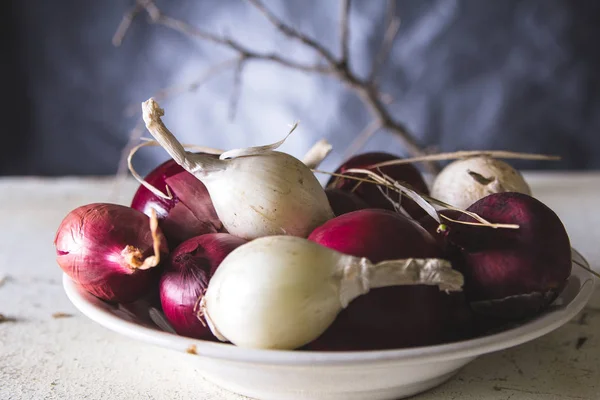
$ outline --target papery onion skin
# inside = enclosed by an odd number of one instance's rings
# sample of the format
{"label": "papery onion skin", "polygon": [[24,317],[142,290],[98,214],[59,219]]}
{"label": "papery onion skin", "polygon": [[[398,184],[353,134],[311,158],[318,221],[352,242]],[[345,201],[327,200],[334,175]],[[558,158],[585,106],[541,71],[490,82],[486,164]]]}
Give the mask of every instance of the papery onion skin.
{"label": "papery onion skin", "polygon": [[[370,152],[357,155],[344,162],[335,172],[339,174],[345,174],[348,169],[354,168],[369,169],[376,173],[382,173],[397,181],[401,181],[411,185],[415,191],[425,194],[429,194],[429,189],[423,177],[417,168],[410,164],[392,165],[379,168],[368,168],[372,165],[401,158],[390,153],[380,152]],[[354,193],[372,207],[385,209],[394,211],[395,209],[392,203],[382,194],[377,185],[370,183],[361,183],[352,179],[332,176],[325,187],[340,189]],[[401,204],[410,216],[416,219],[421,218],[426,212],[414,201],[402,196]],[[389,195],[396,203],[400,198],[400,194],[389,190]],[[350,174],[348,175],[364,178],[367,176],[356,174]]]}
{"label": "papery onion skin", "polygon": [[325,192],[312,172],[299,160],[285,153],[274,151],[269,151],[263,154],[241,157],[222,161],[222,171],[207,173],[203,180],[215,202],[217,213],[229,233],[250,240],[260,237],[284,234],[301,237],[305,237],[316,227],[334,217]]}
{"label": "papery onion skin", "polygon": [[[123,256],[124,249],[128,246],[133,246],[129,249],[139,251],[137,264],[153,254],[153,240],[148,216],[132,208],[115,204],[93,203],[73,209],[62,221],[56,233],[54,243],[57,254],[57,262],[64,272],[87,291],[99,298],[108,301],[124,303],[135,301],[156,289],[160,273],[160,265],[144,270],[140,270]],[[157,232],[160,242],[161,258],[165,258],[169,251],[164,236],[158,227]]]}
{"label": "papery onion skin", "polygon": [[325,190],[328,200],[335,215],[339,216],[344,214],[362,209],[370,208],[366,202],[354,194],[340,189],[334,189],[330,188]]}
{"label": "papery onion skin", "polygon": [[[180,243],[190,238],[207,233],[215,233],[223,230],[222,224],[218,217],[209,194],[204,184],[171,159],[161,164],[149,173],[143,180],[167,195],[167,185],[173,198],[167,199],[157,196],[141,184],[133,197],[130,207],[149,215],[151,207],[156,210],[160,226],[167,239],[171,249],[175,248]],[[216,155],[206,155],[216,158]]]}
{"label": "papery onion skin", "polygon": [[[434,287],[422,285],[377,288],[358,298],[342,311],[329,329],[320,337],[305,348],[312,350],[331,351],[372,350],[431,345],[460,339],[471,335],[471,316],[462,293],[447,294]],[[359,257],[365,257],[376,262],[393,259],[413,257],[418,258],[441,257],[442,250],[430,234],[413,220],[388,210],[366,209],[343,215],[329,221],[314,231],[308,239],[335,250]]]}
{"label": "papery onion skin", "polygon": [[198,313],[198,305],[208,285],[210,279],[224,258],[233,250],[246,242],[246,240],[224,233],[211,233],[188,239],[172,251],[166,263],[159,287],[161,305],[166,318],[179,335],[200,339],[216,340],[205,322],[200,320]]}
{"label": "papery onion skin", "polygon": [[[465,275],[465,294],[475,312],[495,317],[515,319],[533,316],[544,310],[558,295],[565,286],[572,269],[570,240],[564,226],[556,213],[540,201],[525,194],[513,192],[505,192],[485,196],[467,209],[493,223],[518,224],[520,229],[498,229],[449,223],[448,240],[460,249],[459,257],[452,264]],[[473,222],[471,217],[463,215],[458,220]]]}
{"label": "papery onion skin", "polygon": [[189,153],[163,123],[161,118],[165,113],[152,98],[142,103],[143,118],[147,128],[154,137],[176,162],[204,183],[210,194],[217,214],[228,232],[236,236],[249,240],[261,237],[281,234],[305,237],[316,227],[334,216],[322,186],[309,168],[299,160],[288,154],[272,150],[282,143],[243,149],[234,149],[221,154],[217,160],[204,155]]}

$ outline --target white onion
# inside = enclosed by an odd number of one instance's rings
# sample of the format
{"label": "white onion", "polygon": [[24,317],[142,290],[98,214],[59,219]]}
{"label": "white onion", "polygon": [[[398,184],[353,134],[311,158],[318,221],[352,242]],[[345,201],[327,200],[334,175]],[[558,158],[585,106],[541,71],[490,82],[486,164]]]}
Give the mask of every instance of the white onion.
{"label": "white onion", "polygon": [[339,312],[358,296],[365,294],[372,288],[388,286],[422,284],[439,286],[441,290],[460,290],[464,280],[459,272],[452,270],[449,261],[438,259],[412,259],[385,261],[374,265],[366,259],[345,255],[302,238],[287,236],[273,236],[257,239],[240,246],[225,258],[211,279],[201,303],[202,312],[212,331],[220,339],[242,347],[272,349],[295,349],[317,338],[329,327]]}
{"label": "white onion", "polygon": [[175,161],[201,181],[207,188],[218,216],[229,233],[245,239],[252,239],[264,236],[281,234],[306,237],[316,227],[334,217],[325,193],[319,182],[310,169],[299,160],[285,153],[272,151],[284,141],[272,145],[243,149],[233,150],[223,153],[219,160],[205,155],[187,152],[160,120],[164,112],[152,98],[142,104],[143,116],[147,129]]}
{"label": "white onion", "polygon": [[455,207],[465,209],[482,198],[494,193],[505,192],[518,192],[531,195],[530,188],[520,173],[504,161],[488,156],[476,156],[455,161],[446,166],[437,176],[434,181],[431,192],[431,196]]}

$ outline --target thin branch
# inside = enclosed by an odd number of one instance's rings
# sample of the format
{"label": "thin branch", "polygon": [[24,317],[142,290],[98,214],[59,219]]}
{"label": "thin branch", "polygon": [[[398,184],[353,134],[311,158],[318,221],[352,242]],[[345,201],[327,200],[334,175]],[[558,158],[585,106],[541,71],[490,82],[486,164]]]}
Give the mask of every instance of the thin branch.
{"label": "thin branch", "polygon": [[230,38],[224,37],[207,32],[192,26],[183,21],[164,15],[151,0],[137,0],[141,2],[151,18],[152,22],[172,29],[185,35],[193,37],[226,47],[242,56],[248,60],[252,59],[259,60],[271,61],[290,68],[306,72],[331,73],[331,68],[322,66],[317,64],[313,65],[303,64],[283,57],[274,53],[261,53],[253,51],[247,48],[240,43]]}
{"label": "thin branch", "polygon": [[[405,125],[393,118],[380,98],[379,94],[376,89],[359,82],[351,86],[358,95],[367,106],[374,118],[378,120],[382,127],[395,134],[401,141],[408,153],[414,156],[423,156],[427,155],[413,136],[409,132]],[[427,171],[433,174],[437,174],[441,169],[438,163],[434,162],[428,162],[423,165]]]}
{"label": "thin branch", "polygon": [[120,46],[132,23],[135,18],[145,8],[140,4],[136,2],[136,5],[129,10],[129,11],[125,13],[112,39],[112,44],[116,47]]}
{"label": "thin branch", "polygon": [[230,97],[229,112],[229,119],[231,120],[235,119],[237,108],[241,91],[242,78],[243,68],[244,68],[246,59],[244,57],[240,57],[236,65],[234,72],[233,86]]}
{"label": "thin branch", "polygon": [[160,10],[155,4],[153,0],[136,0],[136,2],[146,10],[150,18],[154,21],[156,21],[161,15],[162,14]]}
{"label": "thin branch", "polygon": [[349,58],[349,22],[350,4],[350,0],[341,0],[340,30],[341,53],[341,57],[340,64],[348,64]]}
{"label": "thin branch", "polygon": [[364,147],[367,142],[376,132],[382,128],[380,121],[375,119],[368,124],[350,144],[347,148],[343,155],[343,159],[348,159]]}
{"label": "thin branch", "polygon": [[[377,71],[386,59],[398,30],[398,21],[393,19],[389,23],[382,48],[374,64],[375,75],[372,80],[363,79],[354,74],[349,67],[348,63],[336,59],[334,55],[322,45],[305,34],[284,23],[259,0],[246,0],[265,16],[270,23],[274,25],[279,32],[293,39],[298,40],[321,56],[317,62],[311,65],[291,60],[276,53],[261,53],[249,49],[234,39],[204,31],[190,25],[183,21],[164,15],[152,0],[137,0],[137,4],[144,8],[154,23],[162,25],[186,35],[219,45],[237,53],[237,57],[232,62],[238,66],[234,80],[234,100],[238,97],[240,75],[243,68],[239,60],[248,61],[252,60],[269,61],[296,70],[306,72],[313,72],[335,77],[351,89],[369,110],[375,121],[372,126],[377,126],[392,133],[400,140],[409,154],[413,156],[423,156],[427,154],[404,125],[393,117],[386,105],[390,101],[384,93],[379,92],[375,84]],[[193,83],[188,85],[165,89],[158,94],[158,98],[197,88],[199,84]],[[342,30],[347,32],[341,35],[344,43],[349,31],[348,23],[346,6],[342,5],[343,15],[341,22]],[[440,167],[438,163],[429,160],[424,166],[429,172],[436,173],[440,171]],[[393,16],[395,11],[388,11],[388,15]]]}
{"label": "thin branch", "polygon": [[373,61],[369,78],[369,82],[374,85],[376,82],[380,69],[387,59],[388,58],[399,30],[400,24],[400,19],[395,16],[395,0],[390,0],[387,14],[388,20],[386,24],[386,30],[379,51],[374,58]]}
{"label": "thin branch", "polygon": [[332,53],[323,46],[320,43],[301,32],[286,24],[264,5],[261,0],[246,0],[265,16],[268,21],[279,31],[286,36],[298,40],[321,55],[331,66],[335,66],[338,62]]}

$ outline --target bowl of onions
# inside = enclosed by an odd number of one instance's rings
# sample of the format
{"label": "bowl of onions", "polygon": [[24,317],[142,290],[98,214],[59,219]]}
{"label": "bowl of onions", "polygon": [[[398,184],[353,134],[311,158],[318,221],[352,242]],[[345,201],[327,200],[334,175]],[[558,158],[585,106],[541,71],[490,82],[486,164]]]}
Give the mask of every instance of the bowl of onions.
{"label": "bowl of onions", "polygon": [[259,399],[400,399],[441,384],[478,356],[525,343],[559,328],[582,310],[593,292],[594,281],[588,263],[572,246],[557,215],[530,194],[504,190],[510,183],[489,186],[488,170],[469,171],[462,184],[487,185],[470,191],[469,203],[459,207],[432,197],[417,169],[400,158],[384,153],[368,153],[346,161],[323,188],[312,171],[320,161],[303,162],[275,149],[282,143],[210,154],[187,152],[162,122],[163,110],[151,99],[143,104],[143,116],[148,130],[173,159],[148,175],[129,206],[97,203],[80,206],[67,215],[57,230],[55,245],[66,294],[76,308],[98,324],[134,340],[188,354],[188,360],[204,378],[235,393]]}

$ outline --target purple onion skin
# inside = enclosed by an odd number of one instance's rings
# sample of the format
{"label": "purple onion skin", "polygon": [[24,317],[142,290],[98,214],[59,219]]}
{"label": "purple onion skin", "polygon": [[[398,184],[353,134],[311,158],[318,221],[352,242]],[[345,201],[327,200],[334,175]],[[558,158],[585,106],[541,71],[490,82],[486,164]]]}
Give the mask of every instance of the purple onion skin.
{"label": "purple onion skin", "polygon": [[168,186],[174,198],[170,199],[159,198],[141,184],[133,197],[131,207],[149,215],[151,207],[156,210],[160,226],[166,236],[171,249],[175,248],[180,243],[192,237],[207,233],[215,233],[223,230],[223,226],[217,215],[208,192],[204,184],[184,169],[173,160],[168,160],[149,173],[144,179],[151,185],[166,194],[166,186]]}
{"label": "purple onion skin", "polygon": [[330,188],[325,190],[330,205],[335,215],[338,216],[362,209],[370,208],[366,202],[357,196],[350,192],[344,191],[340,189],[332,189]]}
{"label": "purple onion skin", "polygon": [[[156,289],[160,273],[160,265],[146,270],[137,269],[123,258],[122,252],[128,245],[138,249],[144,259],[153,255],[153,243],[148,216],[131,208],[116,204],[94,203],[79,207],[71,211],[62,221],[57,231],[54,242],[57,254],[57,263],[64,272],[87,291],[99,298],[107,301],[125,303],[137,300]],[[159,228],[157,232],[161,242],[161,259],[165,259],[169,251],[166,243],[166,239]]]}
{"label": "purple onion skin", "polygon": [[[362,183],[356,188],[358,181],[346,178],[332,176],[325,187],[330,188],[335,188],[350,192],[352,192],[363,200],[372,208],[380,208],[395,211],[394,207],[390,201],[381,193],[376,184]],[[416,191],[429,195],[429,190],[427,185],[418,169],[410,164],[397,165],[387,166],[379,168],[379,171],[395,180],[405,182],[412,186]],[[370,152],[357,155],[344,162],[335,172],[341,174],[346,174],[345,171],[351,168],[357,168],[368,169],[372,165],[382,162],[399,159],[401,158],[385,152]],[[411,217],[418,219],[425,215],[425,211],[420,206],[410,199],[403,197],[401,203],[404,208]],[[394,201],[398,202],[400,195],[396,192],[389,191],[389,195]],[[365,175],[357,174],[348,174],[350,175],[365,178]],[[378,173],[377,169],[371,169],[375,172]]]}
{"label": "purple onion skin", "polygon": [[165,270],[160,280],[159,289],[161,305],[167,319],[179,335],[198,339],[213,340],[214,338],[208,326],[198,318],[196,308],[208,285],[210,279],[224,258],[232,251],[248,241],[226,233],[209,233],[189,239],[180,244],[170,255],[165,266]]}
{"label": "purple onion skin", "polygon": [[[377,288],[353,301],[342,311],[329,329],[320,337],[305,348],[312,350],[331,351],[370,350],[422,346],[457,340],[470,335],[470,314],[462,293],[447,294],[434,287],[421,285]],[[308,239],[343,253],[367,258],[373,262],[410,257],[421,258],[441,256],[441,249],[431,235],[415,221],[393,212],[379,209],[365,209],[342,215],[329,221],[311,233]]]}
{"label": "purple onion skin", "polygon": [[[505,192],[485,196],[467,209],[493,223],[519,224],[519,229],[494,229],[453,223],[449,225],[448,239],[458,250],[453,263],[465,276],[465,293],[473,309],[478,313],[492,317],[511,319],[529,318],[541,312],[555,299],[565,286],[572,269],[570,240],[561,220],[549,207],[533,197],[521,193]],[[473,222],[472,218],[463,214],[458,220]]]}

